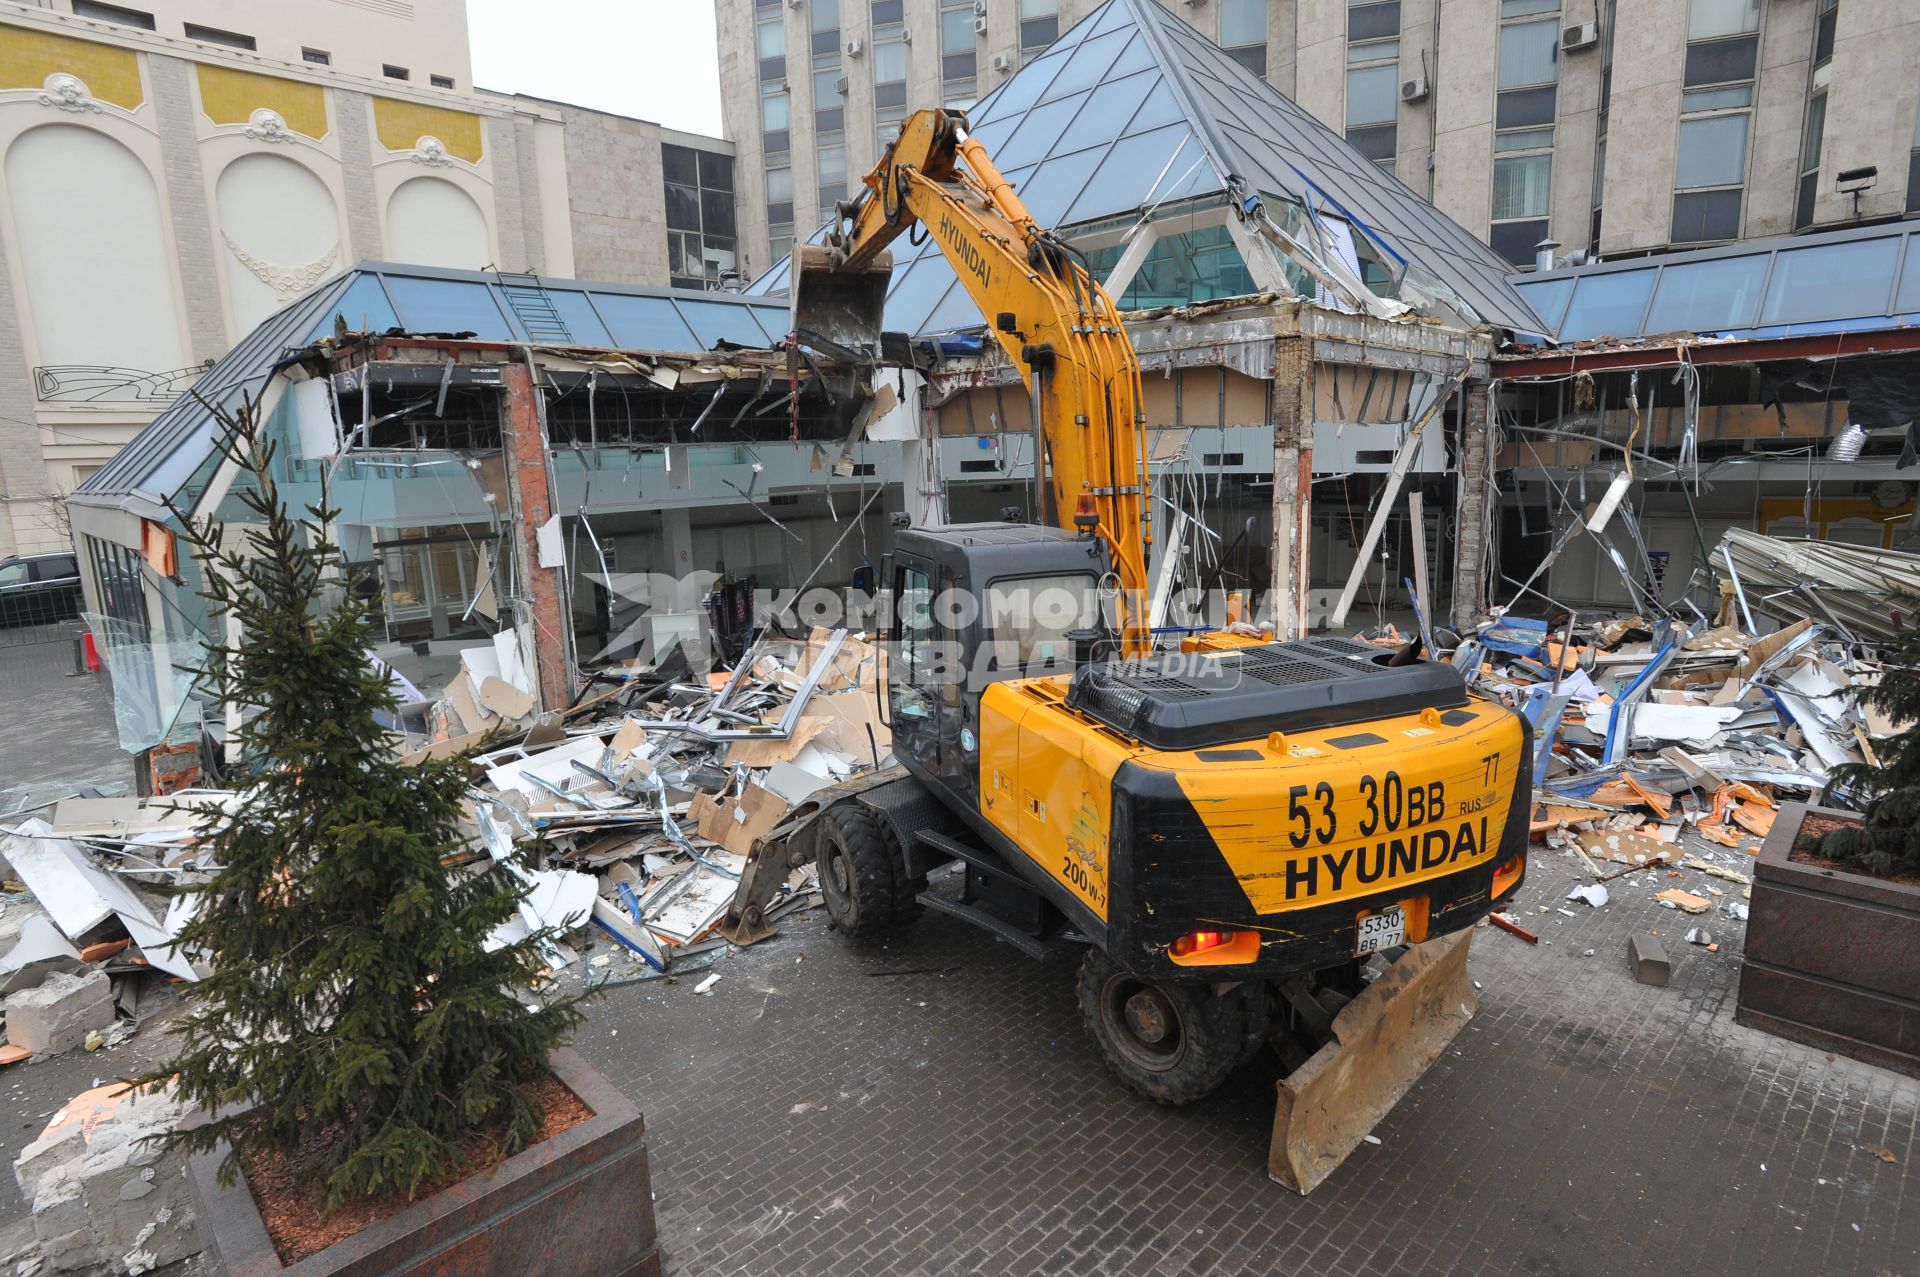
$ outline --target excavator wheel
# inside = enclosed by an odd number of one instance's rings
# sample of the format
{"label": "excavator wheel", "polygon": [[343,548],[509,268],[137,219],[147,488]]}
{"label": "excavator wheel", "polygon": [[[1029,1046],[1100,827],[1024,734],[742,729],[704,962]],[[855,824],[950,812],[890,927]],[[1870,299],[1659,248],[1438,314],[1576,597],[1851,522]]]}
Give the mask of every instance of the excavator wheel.
{"label": "excavator wheel", "polygon": [[1141,980],[1097,948],[1088,950],[1078,975],[1078,998],[1085,1026],[1116,1076],[1132,1090],[1159,1103],[1176,1106],[1196,1102],[1214,1091],[1258,1046],[1261,1034],[1253,1032],[1256,1019],[1263,1034],[1266,1016],[1256,1014],[1255,999],[1265,997],[1258,985],[1238,985],[1219,992],[1205,983],[1164,984]]}
{"label": "excavator wheel", "polygon": [[823,813],[817,855],[819,880],[829,917],[836,928],[851,936],[871,936],[913,919],[919,913],[918,901],[907,895],[904,909],[896,885],[904,879],[904,868],[897,853],[891,848],[874,813],[856,801],[840,801]]}

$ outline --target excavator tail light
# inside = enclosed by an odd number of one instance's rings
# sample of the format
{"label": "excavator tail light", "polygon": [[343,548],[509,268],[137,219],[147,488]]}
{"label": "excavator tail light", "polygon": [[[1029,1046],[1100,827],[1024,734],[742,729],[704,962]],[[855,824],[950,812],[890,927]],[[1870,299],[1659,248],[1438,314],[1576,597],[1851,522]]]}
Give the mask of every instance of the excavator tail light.
{"label": "excavator tail light", "polygon": [[1491,897],[1496,900],[1511,890],[1520,880],[1524,866],[1524,853],[1511,858],[1496,868],[1491,889]]}
{"label": "excavator tail light", "polygon": [[1259,954],[1259,933],[1251,931],[1206,931],[1193,932],[1176,939],[1169,948],[1169,956],[1174,963],[1185,966],[1220,966],[1247,963],[1256,960]]}

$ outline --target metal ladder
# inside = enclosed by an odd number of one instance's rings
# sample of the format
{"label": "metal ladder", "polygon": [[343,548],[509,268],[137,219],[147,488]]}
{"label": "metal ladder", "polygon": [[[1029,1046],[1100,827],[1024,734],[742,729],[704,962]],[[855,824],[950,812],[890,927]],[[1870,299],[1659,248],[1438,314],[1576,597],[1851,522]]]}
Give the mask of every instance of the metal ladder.
{"label": "metal ladder", "polygon": [[509,305],[528,336],[534,341],[573,344],[575,338],[536,274],[495,271]]}

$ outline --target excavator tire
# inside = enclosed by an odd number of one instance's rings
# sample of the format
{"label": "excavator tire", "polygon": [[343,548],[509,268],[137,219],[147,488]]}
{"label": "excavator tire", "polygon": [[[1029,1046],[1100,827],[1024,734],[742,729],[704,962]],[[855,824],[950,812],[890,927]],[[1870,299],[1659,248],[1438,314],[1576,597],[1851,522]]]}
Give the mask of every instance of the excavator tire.
{"label": "excavator tire", "polygon": [[892,926],[897,928],[916,921],[926,911],[918,897],[929,888],[926,874],[911,875],[907,872],[905,850],[899,843],[899,828],[896,822],[869,809],[869,813],[887,846],[892,878]]}
{"label": "excavator tire", "polygon": [[896,880],[905,873],[873,813],[858,802],[841,801],[823,813],[817,855],[819,879],[829,917],[836,928],[854,937],[876,935],[915,916],[899,908]]}
{"label": "excavator tire", "polygon": [[1164,984],[1141,980],[1096,947],[1083,958],[1078,977],[1078,999],[1085,1026],[1112,1070],[1129,1089],[1170,1107],[1193,1103],[1212,1093],[1258,1046],[1253,1032],[1253,998],[1265,996],[1258,985],[1241,985],[1219,992],[1205,983]]}

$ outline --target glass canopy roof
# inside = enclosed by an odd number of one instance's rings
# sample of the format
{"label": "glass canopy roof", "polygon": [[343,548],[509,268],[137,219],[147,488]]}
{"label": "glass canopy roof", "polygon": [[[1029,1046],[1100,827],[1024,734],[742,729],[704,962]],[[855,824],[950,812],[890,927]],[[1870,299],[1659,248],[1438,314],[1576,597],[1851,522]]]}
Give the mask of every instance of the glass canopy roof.
{"label": "glass canopy roof", "polygon": [[[1382,257],[1443,293],[1452,293],[1488,322],[1531,332],[1542,325],[1506,279],[1510,265],[1337,135],[1152,0],[1108,0],[967,113],[973,130],[1041,225],[1065,230],[1206,197],[1224,198],[1227,178],[1206,155],[1202,134],[1223,137],[1225,165],[1266,198],[1344,221]],[[932,241],[914,247],[903,237],[892,244],[895,263],[886,321],[890,329],[922,334],[981,324],[980,316]],[[781,262],[747,290],[755,294],[781,293],[787,287],[787,263]]]}
{"label": "glass canopy roof", "polygon": [[246,392],[259,392],[283,356],[333,332],[336,315],[354,332],[470,333],[478,340],[686,353],[707,351],[723,341],[761,348],[782,341],[789,327],[786,302],[722,294],[365,262],[315,288],[261,323],[79,487],[74,497],[85,504],[115,505],[117,495],[134,495],[156,506],[180,491],[204,465],[213,446],[213,418],[199,400],[231,406]]}
{"label": "glass canopy roof", "polygon": [[1920,326],[1920,229],[1907,222],[1755,241],[1719,248],[1515,276],[1513,282],[1562,343],[1600,339],[1633,340],[1674,333],[1727,335],[1755,339]]}

